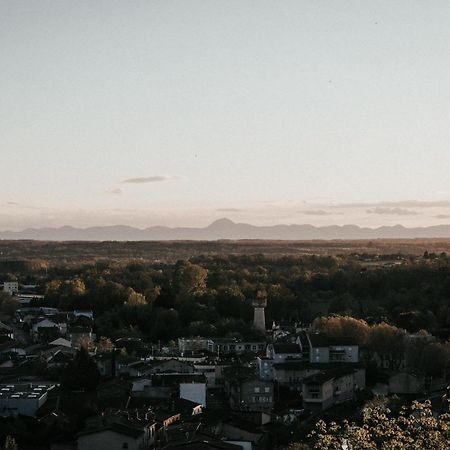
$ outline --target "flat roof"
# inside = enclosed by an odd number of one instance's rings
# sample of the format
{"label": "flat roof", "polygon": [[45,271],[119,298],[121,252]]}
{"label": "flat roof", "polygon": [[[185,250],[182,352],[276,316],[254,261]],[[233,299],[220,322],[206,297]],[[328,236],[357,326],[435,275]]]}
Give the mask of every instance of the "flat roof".
{"label": "flat roof", "polygon": [[27,384],[26,384],[0,384],[0,400],[5,399],[36,399],[40,398],[44,395],[49,391],[54,388],[54,385]]}

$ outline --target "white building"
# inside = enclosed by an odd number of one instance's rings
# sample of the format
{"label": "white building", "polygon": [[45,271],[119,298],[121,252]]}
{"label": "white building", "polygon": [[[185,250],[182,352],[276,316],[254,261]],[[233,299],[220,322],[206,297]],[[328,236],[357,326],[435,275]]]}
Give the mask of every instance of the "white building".
{"label": "white building", "polygon": [[19,289],[18,282],[16,281],[10,281],[8,282],[4,282],[3,287],[3,291],[9,293],[7,294],[13,295],[17,294]]}
{"label": "white building", "polygon": [[39,408],[47,401],[49,391],[56,387],[52,385],[14,384],[0,384],[0,416],[4,417],[21,415],[35,417]]}

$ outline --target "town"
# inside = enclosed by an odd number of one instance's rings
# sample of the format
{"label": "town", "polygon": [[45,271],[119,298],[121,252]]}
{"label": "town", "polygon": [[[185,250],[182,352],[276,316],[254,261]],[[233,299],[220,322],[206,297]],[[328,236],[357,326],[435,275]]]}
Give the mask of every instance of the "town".
{"label": "town", "polygon": [[[212,324],[200,324],[195,310],[186,335],[163,315],[181,313],[184,304],[208,295],[208,283],[217,273],[190,262],[178,261],[171,269],[172,282],[177,288],[176,308],[160,309],[158,321],[167,320],[157,337],[166,339],[150,340],[135,327],[122,324],[116,328],[111,313],[117,292],[105,290],[92,309],[82,308],[83,304],[93,306],[86,298],[89,269],[84,265],[82,277],[62,279],[60,275],[50,278],[59,271],[19,265],[19,273],[34,273],[34,283],[22,283],[20,278],[4,280],[0,300],[0,428],[4,436],[14,438],[21,448],[62,450],[91,449],[239,449],[250,450],[283,449],[295,442],[305,442],[318,420],[357,417],[369,403],[382,398],[402,404],[414,399],[431,400],[434,412],[439,413],[449,410],[446,391],[450,349],[443,327],[432,333],[409,324],[410,332],[381,320],[372,323],[344,314],[346,306],[339,305],[336,313],[326,315],[323,299],[314,301],[321,312],[310,311],[309,322],[267,320],[266,310],[276,317],[269,304],[275,300],[274,292],[258,283],[248,299],[240,297],[237,311],[228,310],[236,300],[236,291],[221,299],[228,302],[222,315],[239,317],[244,304],[249,322],[238,332],[241,323],[237,318],[221,336]],[[100,262],[94,265],[96,271],[123,276],[123,269],[141,279],[150,266],[153,280],[161,279],[161,272],[151,265],[128,263],[125,269]],[[397,263],[386,263],[386,257],[373,267],[359,257],[362,273],[381,277],[407,270],[406,259],[396,256]],[[128,286],[120,315],[144,314],[149,305],[145,295]],[[303,257],[304,266],[313,265],[318,276],[324,277],[324,266],[330,270],[330,258]],[[428,255],[416,259],[424,271],[442,264],[447,256]],[[161,301],[162,289],[148,279],[142,292],[154,297],[153,307]],[[285,260],[264,260],[259,257],[259,266],[285,264]],[[80,272],[79,266],[68,271]],[[334,300],[326,303],[333,308]]]}

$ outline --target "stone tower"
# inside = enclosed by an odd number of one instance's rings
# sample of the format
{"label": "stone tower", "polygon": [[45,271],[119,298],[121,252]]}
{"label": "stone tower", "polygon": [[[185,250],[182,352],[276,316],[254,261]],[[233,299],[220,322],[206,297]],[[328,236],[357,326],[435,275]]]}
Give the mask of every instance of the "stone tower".
{"label": "stone tower", "polygon": [[265,321],[265,308],[267,304],[266,294],[259,292],[258,293],[252,304],[254,308],[254,317],[253,326],[257,329],[263,332],[267,331],[266,330]]}

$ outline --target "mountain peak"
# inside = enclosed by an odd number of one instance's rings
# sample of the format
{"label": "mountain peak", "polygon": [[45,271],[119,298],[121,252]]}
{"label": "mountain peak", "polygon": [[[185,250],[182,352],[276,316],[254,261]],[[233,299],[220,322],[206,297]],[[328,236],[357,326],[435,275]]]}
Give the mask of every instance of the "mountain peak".
{"label": "mountain peak", "polygon": [[227,218],[222,218],[217,220],[216,220],[210,224],[207,228],[208,229],[221,229],[219,230],[227,229],[235,225],[235,222]]}

